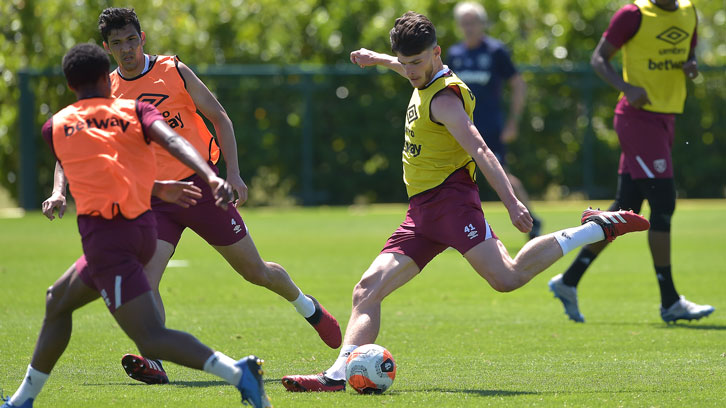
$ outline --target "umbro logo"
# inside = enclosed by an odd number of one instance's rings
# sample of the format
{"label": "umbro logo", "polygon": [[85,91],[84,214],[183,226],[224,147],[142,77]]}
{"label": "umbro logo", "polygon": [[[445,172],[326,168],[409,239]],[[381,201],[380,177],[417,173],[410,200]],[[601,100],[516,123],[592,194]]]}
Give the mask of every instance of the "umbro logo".
{"label": "umbro logo", "polygon": [[406,115],[408,125],[409,124],[410,124],[414,121],[419,118],[417,109],[415,104],[413,104],[408,107]]}
{"label": "umbro logo", "polygon": [[675,45],[683,41],[690,35],[685,31],[675,26],[673,26],[656,36],[656,38],[672,45]]}
{"label": "umbro logo", "polygon": [[169,97],[168,95],[162,94],[147,93],[143,93],[136,99],[139,101],[146,102],[158,108],[159,105]]}

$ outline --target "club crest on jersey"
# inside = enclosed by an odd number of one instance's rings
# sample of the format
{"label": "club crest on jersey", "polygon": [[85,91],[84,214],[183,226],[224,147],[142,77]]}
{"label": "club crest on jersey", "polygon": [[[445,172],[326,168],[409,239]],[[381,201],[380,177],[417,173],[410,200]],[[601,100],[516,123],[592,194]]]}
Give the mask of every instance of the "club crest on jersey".
{"label": "club crest on jersey", "polygon": [[658,160],[654,160],[653,165],[654,163],[654,169],[659,173],[664,173],[667,169],[667,163],[665,159],[656,159]]}
{"label": "club crest on jersey", "polygon": [[409,124],[412,124],[411,123],[419,118],[417,109],[415,104],[413,104],[408,107],[406,115],[408,125]]}

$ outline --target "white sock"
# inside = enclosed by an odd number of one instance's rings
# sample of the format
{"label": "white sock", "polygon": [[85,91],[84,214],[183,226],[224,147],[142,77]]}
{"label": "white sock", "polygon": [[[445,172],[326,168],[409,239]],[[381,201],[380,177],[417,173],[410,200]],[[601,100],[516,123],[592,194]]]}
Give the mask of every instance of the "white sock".
{"label": "white sock", "polygon": [[35,399],[42,389],[50,374],[43,373],[33,368],[29,365],[24,379],[20,387],[9,400],[10,404],[15,406],[19,406],[26,402],[29,399]]}
{"label": "white sock", "polygon": [[594,222],[588,222],[580,226],[558,231],[553,234],[562,249],[564,255],[576,248],[585,245],[601,241],[606,238],[602,227]]}
{"label": "white sock", "polygon": [[335,380],[344,380],[346,376],[346,361],[351,352],[359,346],[353,345],[343,345],[340,352],[338,357],[334,363],[329,369],[324,372],[324,375],[329,378]]}
{"label": "white sock", "polygon": [[313,315],[315,311],[315,307],[313,302],[310,298],[306,296],[300,291],[299,296],[295,300],[291,302],[295,308],[297,312],[301,314],[303,317],[307,318]]}
{"label": "white sock", "polygon": [[215,351],[204,364],[203,369],[204,371],[222,378],[230,384],[236,386],[240,381],[242,374],[242,370],[235,366],[236,361],[222,353],[218,351]]}

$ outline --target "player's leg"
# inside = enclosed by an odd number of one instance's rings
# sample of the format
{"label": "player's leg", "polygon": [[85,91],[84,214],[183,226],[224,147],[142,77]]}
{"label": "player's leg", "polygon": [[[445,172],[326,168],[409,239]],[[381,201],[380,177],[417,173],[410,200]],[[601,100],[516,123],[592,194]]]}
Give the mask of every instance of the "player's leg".
{"label": "player's leg", "polygon": [[647,230],[649,226],[648,220],[631,212],[621,211],[613,212],[594,210],[586,210],[581,218],[582,225],[542,236],[529,241],[512,260],[504,246],[499,240],[489,239],[480,243],[465,253],[465,257],[479,274],[486,279],[495,290],[504,292],[513,290],[522,286],[568,252],[580,246],[598,242],[604,239],[612,240],[616,237],[630,232]]}
{"label": "player's leg", "polygon": [[[597,257],[610,242],[606,240],[583,246],[583,247],[566,271],[553,277],[548,283],[549,289],[553,292],[554,296],[562,302],[566,315],[575,322],[584,322],[584,317],[579,309],[577,286],[587,270]],[[619,174],[615,200],[607,211],[617,211],[621,209],[631,210],[639,214],[644,199],[639,187],[629,174]]]}
{"label": "player's leg", "polygon": [[14,407],[29,406],[33,403],[28,400],[34,400],[41,390],[55,365],[65,350],[70,340],[72,329],[72,315],[73,311],[98,298],[100,293],[86,285],[79,276],[74,263],[46,292],[46,312],[31,361],[23,381],[20,386],[8,401],[8,406]]}
{"label": "player's leg", "polygon": [[148,358],[174,362],[187,367],[205,371],[218,376],[239,389],[244,399],[249,398],[255,407],[265,406],[261,402],[265,395],[262,383],[260,366],[262,361],[252,355],[247,359],[236,361],[219,352],[215,352],[190,334],[166,328],[157,313],[148,313],[157,306],[150,290],[128,301],[114,311],[113,316],[124,331],[135,343],[142,354]]}
{"label": "player's leg", "polygon": [[153,256],[146,264],[144,268],[147,278],[152,289],[152,294],[155,300],[157,306],[157,310],[160,315],[161,322],[165,322],[165,308],[160,293],[160,282],[171,257],[175,250],[175,245],[161,239],[157,239],[156,244],[156,249]]}
{"label": "player's leg", "polygon": [[651,229],[649,233],[648,240],[660,291],[661,299],[661,317],[666,322],[674,322],[680,319],[688,320],[697,319],[709,315],[715,310],[713,306],[696,304],[679,295],[673,282],[671,266],[671,220],[675,209],[676,195],[674,182],[672,178],[664,179],[646,179],[637,181],[649,203],[651,210]]}
{"label": "player's leg", "polygon": [[293,281],[285,269],[277,263],[264,261],[261,257],[250,235],[246,234],[242,239],[230,245],[213,246],[244,279],[256,285],[262,286],[281,296],[291,303],[296,309],[318,333],[321,339],[331,348],[336,348],[340,346],[342,338],[340,328],[336,319],[312,296],[303,294],[301,290]]}
{"label": "player's leg", "polygon": [[[157,239],[156,244],[156,249],[150,260],[145,264],[144,269],[156,307],[151,310],[159,314],[159,320],[165,324],[165,310],[159,289],[161,279],[171,256],[176,248],[173,245],[165,240]],[[167,384],[169,380],[164,368],[161,360],[153,359],[140,352],[140,355],[134,354],[126,354],[122,357],[121,362],[122,366],[129,377],[147,384]]]}
{"label": "player's leg", "polygon": [[345,389],[345,366],[348,355],[357,347],[364,344],[374,343],[379,333],[381,318],[381,302],[388,295],[415,277],[420,271],[419,267],[411,257],[398,253],[381,253],[374,261],[363,275],[353,290],[353,306],[342,347],[338,357],[331,367],[321,374],[284,376],[282,382],[288,391],[340,391]]}

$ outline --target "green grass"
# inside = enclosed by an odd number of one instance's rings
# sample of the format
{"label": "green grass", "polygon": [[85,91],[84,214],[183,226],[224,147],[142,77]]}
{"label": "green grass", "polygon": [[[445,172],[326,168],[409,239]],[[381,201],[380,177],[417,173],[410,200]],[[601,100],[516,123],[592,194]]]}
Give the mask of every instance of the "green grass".
{"label": "green grass", "polygon": [[[596,262],[579,285],[581,309],[588,323],[576,324],[567,320],[559,303],[547,290],[546,281],[567,267],[575,254],[570,254],[521,289],[505,295],[493,291],[454,250],[444,251],[422,274],[384,301],[382,330],[377,342],[391,350],[399,366],[393,389],[381,396],[360,396],[352,392],[325,394],[287,394],[278,380],[286,374],[308,374],[326,369],[338,353],[327,348],[287,302],[265,290],[246,283],[207,244],[187,231],[173,259],[188,261],[187,266],[168,268],[162,286],[170,328],[189,331],[214,348],[238,358],[253,352],[266,360],[266,389],[276,407],[349,407],[396,406],[403,407],[560,406],[726,406],[726,286],[724,238],[726,203],[721,201],[680,201],[674,222],[673,253],[674,277],[678,290],[693,301],[715,305],[717,312],[702,321],[668,326],[661,322],[658,311],[658,291],[644,233],[620,237]],[[263,257],[283,264],[303,290],[316,296],[345,325],[349,316],[352,287],[403,218],[405,206],[243,210],[243,215]],[[99,300],[75,313],[73,338],[37,401],[36,407],[238,407],[238,392],[213,376],[168,363],[167,369],[172,382],[169,386],[145,386],[125,377],[119,362],[124,353],[136,351]],[[50,222],[33,212],[20,219],[0,219],[0,387],[10,394],[18,387],[31,356],[44,311],[44,291],[80,253],[80,241],[73,217]],[[537,203],[538,214],[544,218],[546,232],[576,224],[584,203]],[[485,203],[485,211],[495,231],[513,254],[524,244],[524,236],[513,229],[500,203]]]}

